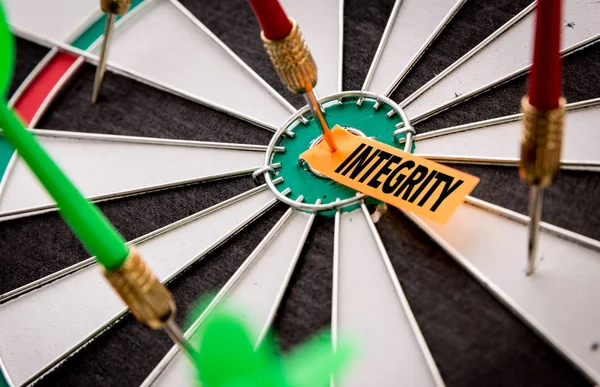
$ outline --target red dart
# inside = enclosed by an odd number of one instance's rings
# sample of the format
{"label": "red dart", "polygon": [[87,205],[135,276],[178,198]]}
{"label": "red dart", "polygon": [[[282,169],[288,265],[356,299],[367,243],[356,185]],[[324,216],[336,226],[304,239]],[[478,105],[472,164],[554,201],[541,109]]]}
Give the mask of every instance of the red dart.
{"label": "red dart", "polygon": [[545,111],[554,109],[558,107],[560,97],[562,93],[562,68],[560,56],[561,24],[561,0],[539,0],[537,5],[533,64],[529,80],[529,87],[528,91],[529,101],[531,105],[539,110]]}
{"label": "red dart", "polygon": [[317,66],[294,19],[289,19],[278,0],[249,0],[262,29],[261,37],[265,48],[283,84],[292,92],[303,95],[322,133],[323,138],[330,148],[331,152],[335,152],[337,148],[333,135],[325,118],[325,111],[321,105],[314,91],[317,81]]}
{"label": "red dart", "polygon": [[565,101],[562,97],[562,69],[560,55],[560,41],[562,25],[561,12],[561,0],[539,0],[537,6],[533,64],[529,80],[528,96],[522,99],[523,125],[523,133],[521,137],[521,153],[519,172],[520,178],[530,185],[529,232],[527,270],[528,275],[534,274],[535,268],[544,189],[551,185],[559,172],[565,112]]}
{"label": "red dart", "polygon": [[278,0],[249,0],[250,3],[263,31],[265,37],[270,40],[280,40],[288,36],[291,31],[293,26]]}

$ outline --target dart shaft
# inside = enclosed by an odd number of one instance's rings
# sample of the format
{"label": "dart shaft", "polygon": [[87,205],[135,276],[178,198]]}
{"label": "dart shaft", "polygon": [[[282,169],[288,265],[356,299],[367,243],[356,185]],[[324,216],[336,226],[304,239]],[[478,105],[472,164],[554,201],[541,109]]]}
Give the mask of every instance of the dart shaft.
{"label": "dart shaft", "polygon": [[184,336],[181,330],[173,320],[171,320],[165,324],[163,328],[175,344],[179,345],[190,358],[193,359],[197,358],[197,353],[189,342]]}
{"label": "dart shaft", "polygon": [[104,38],[102,44],[99,61],[96,69],[93,92],[92,103],[96,103],[101,87],[104,76],[110,43],[113,30],[116,18],[115,14],[110,13],[106,15],[106,21],[104,33]]}
{"label": "dart shaft", "polygon": [[314,93],[314,88],[317,83],[317,67],[311,53],[297,24],[294,19],[289,19],[292,24],[292,28],[288,35],[279,40],[271,40],[266,37],[264,31],[261,36],[266,50],[283,84],[292,92],[303,95],[332,153],[336,151],[337,147],[320,105]]}
{"label": "dart shaft", "polygon": [[337,149],[333,135],[328,125],[324,115],[323,110],[313,90],[309,91],[311,92],[304,93],[304,97],[313,115],[316,122],[320,129],[324,139],[329,147],[331,152],[335,152]]}
{"label": "dart shaft", "polygon": [[105,27],[99,61],[96,71],[93,90],[92,103],[96,103],[99,95],[104,76],[109,49],[115,22],[118,16],[126,14],[132,4],[132,0],[100,0],[100,8],[106,15]]}
{"label": "dart shaft", "polygon": [[529,214],[530,218],[528,240],[528,252],[527,275],[531,275],[535,272],[539,235],[539,224],[541,220],[541,216],[543,203],[543,191],[544,189],[534,185],[533,184],[530,188]]}
{"label": "dart shaft", "polygon": [[25,129],[22,123],[5,104],[0,104],[0,126],[3,130],[3,135],[17,151],[19,155],[27,164],[58,205],[60,213],[86,247],[98,260],[105,267],[109,269],[119,267],[125,260],[129,251],[122,236],[115,229],[95,205],[87,201],[84,197],[53,160],[29,131]]}
{"label": "dart shaft", "polygon": [[560,161],[562,146],[563,129],[565,112],[565,98],[560,98],[556,109],[541,111],[529,104],[529,99],[525,96],[522,101],[523,123],[523,130],[521,140],[521,154],[519,168],[519,174],[522,180],[530,185],[530,206],[529,210],[530,218],[528,248],[527,275],[534,274],[539,230],[539,223],[541,219],[543,190],[553,183],[560,169]]}

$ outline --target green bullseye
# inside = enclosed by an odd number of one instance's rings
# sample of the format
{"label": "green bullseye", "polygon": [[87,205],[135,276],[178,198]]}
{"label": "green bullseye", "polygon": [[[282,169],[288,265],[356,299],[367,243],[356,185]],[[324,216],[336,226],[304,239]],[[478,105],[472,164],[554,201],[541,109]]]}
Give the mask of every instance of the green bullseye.
{"label": "green bullseye", "polygon": [[[287,188],[291,188],[293,198],[303,194],[305,203],[315,203],[319,198],[323,204],[335,202],[338,198],[342,200],[351,198],[356,196],[356,191],[340,184],[330,179],[317,176],[299,162],[300,155],[310,147],[311,143],[321,135],[319,128],[313,119],[309,117],[308,124],[304,124],[299,120],[295,120],[286,128],[295,133],[294,137],[281,137],[278,145],[286,148],[284,153],[274,153],[271,162],[282,164],[276,175],[284,178],[284,183],[277,186],[280,192]],[[404,124],[402,117],[397,112],[389,117],[388,112],[399,109],[380,100],[378,109],[373,108],[378,101],[373,98],[365,98],[360,106],[357,103],[358,97],[330,101],[323,104],[326,120],[331,127],[337,124],[343,127],[355,129],[361,132],[366,136],[391,146],[404,150],[404,144],[400,143],[405,134],[400,135],[395,140],[393,134],[398,125]],[[351,211],[359,207],[358,203],[342,208],[342,211]],[[335,211],[322,211],[320,215],[333,215]],[[368,199],[367,204],[380,203],[373,199]],[[415,151],[413,145],[411,152]]]}

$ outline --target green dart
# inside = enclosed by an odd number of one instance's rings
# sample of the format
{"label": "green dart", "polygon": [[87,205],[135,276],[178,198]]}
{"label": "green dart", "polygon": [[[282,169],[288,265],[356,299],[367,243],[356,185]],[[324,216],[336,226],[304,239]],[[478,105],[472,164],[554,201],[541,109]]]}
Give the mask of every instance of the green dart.
{"label": "green dart", "polygon": [[0,1],[0,126],[3,135],[23,159],[58,205],[61,215],[85,246],[96,258],[103,267],[105,276],[138,320],[154,329],[163,328],[175,342],[181,345],[185,350],[190,349],[174,322],[175,306],[171,293],[157,279],[138,253],[134,246],[127,246],[123,238],[95,205],[86,199],[53,160],[15,114],[7,105],[6,94],[12,75],[14,63],[14,43]]}
{"label": "green dart", "polygon": [[[348,364],[353,351],[346,345],[339,345],[334,353],[330,334],[321,334],[295,349],[291,354],[281,357],[277,352],[273,336],[267,335],[259,347],[255,350],[250,331],[239,315],[232,310],[225,307],[217,307],[209,313],[193,336],[199,350],[193,358],[197,371],[197,382],[203,387],[303,387],[328,386],[332,376],[337,377],[344,366]],[[190,322],[195,321],[205,308],[204,304],[192,311]]]}
{"label": "green dart", "polygon": [[129,253],[128,249],[123,238],[108,221],[95,205],[88,202],[45,151],[16,115],[8,107],[6,101],[6,94],[12,75],[14,63],[14,45],[13,38],[9,31],[4,12],[0,5],[0,126],[3,130],[2,134],[18,152],[59,206],[61,214],[86,247],[106,269],[111,270],[118,268],[124,263]]}

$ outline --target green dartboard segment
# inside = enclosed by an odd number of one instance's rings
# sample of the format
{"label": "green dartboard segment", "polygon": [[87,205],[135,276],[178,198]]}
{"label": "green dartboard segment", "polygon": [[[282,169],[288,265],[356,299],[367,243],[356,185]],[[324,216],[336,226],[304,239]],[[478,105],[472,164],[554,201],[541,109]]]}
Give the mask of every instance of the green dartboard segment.
{"label": "green dartboard segment", "polygon": [[1,182],[6,172],[7,167],[14,152],[14,149],[0,133],[0,180]]}
{"label": "green dartboard segment", "polygon": [[[106,20],[106,14],[104,14],[71,43],[72,46],[81,50],[88,50],[103,34],[105,26]],[[146,0],[133,0],[129,12],[141,4]],[[118,20],[123,16],[118,16],[117,19]]]}
{"label": "green dartboard segment", "polygon": [[[88,250],[97,258],[99,262],[109,270],[119,268],[128,256],[129,250],[123,238],[114,228],[95,205],[88,202],[52,159],[30,132],[26,129],[21,121],[7,105],[6,96],[8,85],[11,79],[14,60],[14,44],[12,36],[9,31],[5,16],[0,2],[0,125],[4,138],[17,150],[19,155],[28,165],[58,205],[60,213]],[[8,149],[7,144],[3,144],[0,150],[5,159]]]}
{"label": "green dartboard segment", "polygon": [[[296,120],[290,128],[294,133],[294,137],[283,137],[278,145],[285,147],[285,153],[275,153],[272,159],[272,163],[282,163],[277,175],[283,177],[285,183],[276,186],[281,192],[289,187],[296,196],[304,195],[304,203],[314,203],[319,199],[325,204],[353,197],[357,192],[330,179],[317,176],[309,171],[299,164],[299,156],[310,147],[311,142],[321,135],[319,127],[314,120],[310,119],[307,125],[303,124]],[[338,125],[359,130],[366,136],[391,146],[402,148],[400,144],[394,141],[393,133],[396,129],[396,125],[402,123],[402,119],[397,113],[390,118],[386,114],[393,108],[383,103],[376,111],[373,107],[376,101],[372,99],[365,99],[360,107],[354,99],[345,99],[342,103],[332,102],[324,105],[326,119],[330,126]],[[343,207],[342,212],[351,211],[359,207],[359,204]],[[323,215],[334,215],[335,211],[327,211],[319,213]],[[373,199],[367,199],[368,204],[380,203]],[[414,152],[414,147],[410,152]]]}

